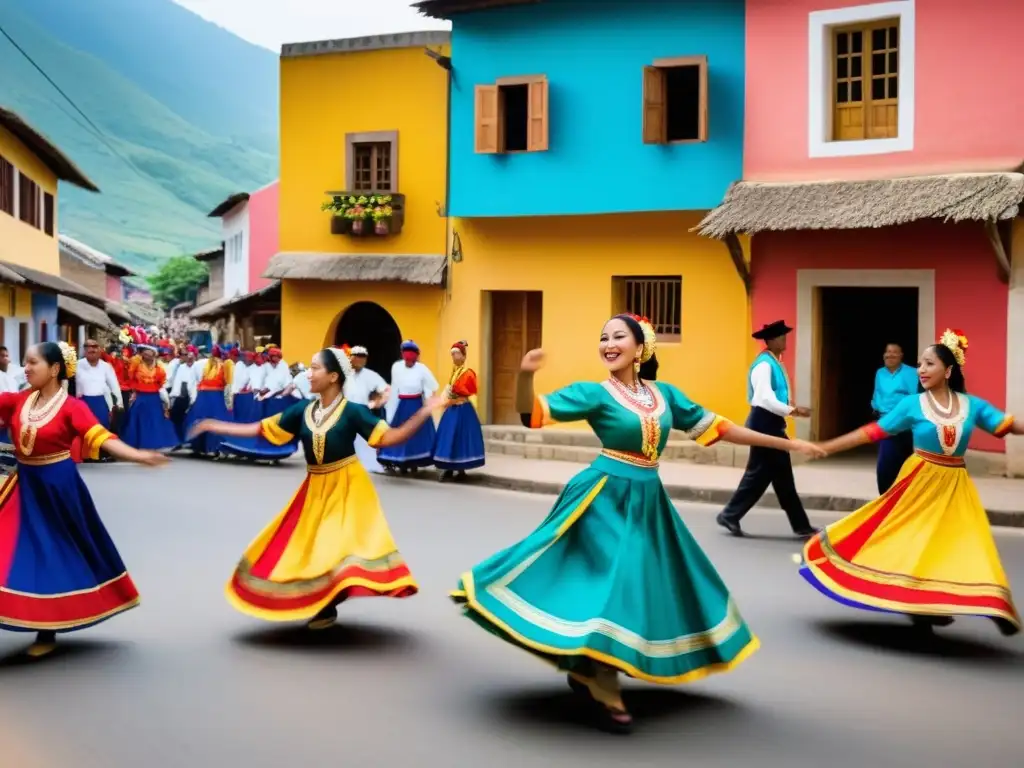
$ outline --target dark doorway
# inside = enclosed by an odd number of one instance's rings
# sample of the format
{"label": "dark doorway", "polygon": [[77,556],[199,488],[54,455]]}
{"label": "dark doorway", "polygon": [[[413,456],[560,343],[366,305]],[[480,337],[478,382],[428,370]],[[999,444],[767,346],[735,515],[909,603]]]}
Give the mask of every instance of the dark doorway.
{"label": "dark doorway", "polygon": [[389,312],[374,302],[363,301],[352,304],[343,314],[337,325],[334,344],[338,346],[345,345],[366,347],[368,352],[367,367],[377,372],[390,384],[391,367],[399,358],[402,339],[399,327]]}
{"label": "dark doorway", "polygon": [[491,293],[491,422],[495,424],[520,424],[520,416],[516,409],[515,392],[521,361],[527,351],[541,347],[541,334],[543,318],[543,293],[538,291],[496,291]]}
{"label": "dark doorway", "polygon": [[918,288],[817,288],[815,347],[812,358],[816,364],[817,402],[813,404],[815,431],[817,439],[830,439],[870,422],[872,418],[871,402],[876,371],[883,365],[882,358],[887,343],[899,343],[904,351],[904,363],[916,365],[918,351]]}

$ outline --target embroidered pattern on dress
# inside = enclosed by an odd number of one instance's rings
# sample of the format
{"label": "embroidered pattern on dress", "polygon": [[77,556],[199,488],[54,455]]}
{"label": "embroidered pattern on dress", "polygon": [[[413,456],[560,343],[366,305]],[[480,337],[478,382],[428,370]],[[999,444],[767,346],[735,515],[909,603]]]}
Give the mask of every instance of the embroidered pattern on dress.
{"label": "embroidered pattern on dress", "polygon": [[635,414],[640,419],[641,437],[641,452],[649,461],[654,462],[658,460],[662,432],[660,420],[666,409],[666,399],[652,382],[645,385],[651,397],[651,405],[647,406],[628,397],[623,392],[625,386],[608,380],[601,384],[612,396],[617,403],[627,410]]}
{"label": "embroidered pattern on dress", "polygon": [[319,401],[312,402],[305,410],[304,416],[306,425],[311,434],[312,448],[316,464],[322,464],[325,454],[327,434],[337,423],[347,404],[347,400],[341,398],[326,408],[322,408]]}
{"label": "embroidered pattern on dress", "polygon": [[38,433],[54,419],[68,397],[67,392],[61,388],[54,397],[37,413],[32,413],[40,394],[38,390],[31,393],[24,403],[20,412],[19,439],[18,445],[23,456],[31,456]]}
{"label": "embroidered pattern on dress", "polygon": [[945,416],[939,413],[933,406],[927,392],[919,394],[919,401],[923,417],[935,426],[938,440],[942,453],[947,456],[954,455],[964,435],[964,425],[970,414],[970,399],[962,393],[951,393],[956,397],[959,404],[958,412],[953,416]]}

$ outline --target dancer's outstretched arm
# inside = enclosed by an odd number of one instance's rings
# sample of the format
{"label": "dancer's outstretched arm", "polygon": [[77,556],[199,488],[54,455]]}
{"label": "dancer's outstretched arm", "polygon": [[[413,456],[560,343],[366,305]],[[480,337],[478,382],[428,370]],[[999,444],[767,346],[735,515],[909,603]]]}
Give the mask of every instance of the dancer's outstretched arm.
{"label": "dancer's outstretched arm", "polygon": [[112,438],[103,443],[101,449],[113,457],[118,459],[148,466],[160,466],[169,462],[168,457],[155,451],[135,449],[118,439]]}
{"label": "dancer's outstretched arm", "polygon": [[402,444],[411,439],[436,409],[443,407],[446,401],[446,395],[442,393],[432,397],[410,418],[400,426],[388,429],[375,444],[375,447],[387,447]]}
{"label": "dancer's outstretched arm", "polygon": [[843,435],[819,444],[818,445],[825,451],[825,455],[831,455],[858,447],[874,441],[867,427],[862,427]]}
{"label": "dancer's outstretched arm", "polygon": [[820,446],[803,440],[782,438],[766,435],[741,426],[730,424],[721,437],[722,441],[740,445],[762,447],[791,452],[798,452],[814,458],[822,458],[827,455],[826,451]]}
{"label": "dancer's outstretched arm", "polygon": [[255,437],[259,435],[262,422],[240,423],[228,422],[211,419],[203,419],[196,423],[190,431],[188,437],[189,441],[205,433],[210,433],[232,437]]}

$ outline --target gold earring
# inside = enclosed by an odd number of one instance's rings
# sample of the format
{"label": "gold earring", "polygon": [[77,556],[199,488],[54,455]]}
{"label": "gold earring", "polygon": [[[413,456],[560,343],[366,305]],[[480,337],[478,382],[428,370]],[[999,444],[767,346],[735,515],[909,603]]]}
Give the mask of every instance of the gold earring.
{"label": "gold earring", "polygon": [[634,358],[633,368],[634,374],[634,378],[638,378],[641,365],[639,356]]}

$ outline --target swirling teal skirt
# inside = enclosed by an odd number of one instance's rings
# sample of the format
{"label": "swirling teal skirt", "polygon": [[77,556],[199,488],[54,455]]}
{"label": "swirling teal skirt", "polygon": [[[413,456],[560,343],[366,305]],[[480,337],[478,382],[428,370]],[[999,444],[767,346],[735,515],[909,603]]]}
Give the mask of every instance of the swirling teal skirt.
{"label": "swirling teal skirt", "polygon": [[684,683],[732,669],[758,649],[759,643],[742,618],[720,576],[679,517],[654,468],[637,466],[602,455],[567,484],[544,522],[524,540],[491,557],[463,575],[451,598],[463,605],[465,615],[495,635],[538,656],[562,670],[590,676],[597,661],[637,678],[663,684]]}

